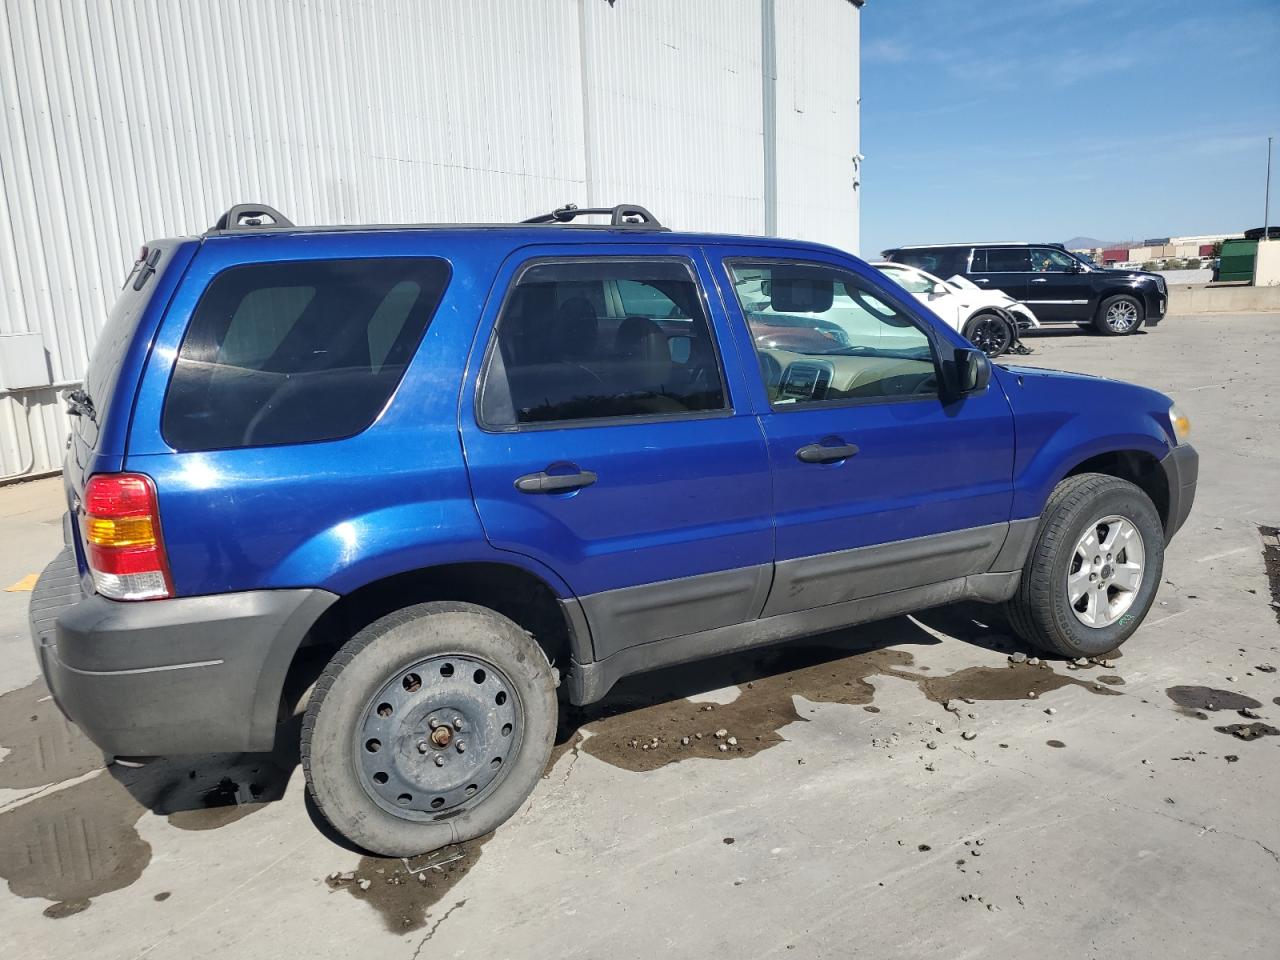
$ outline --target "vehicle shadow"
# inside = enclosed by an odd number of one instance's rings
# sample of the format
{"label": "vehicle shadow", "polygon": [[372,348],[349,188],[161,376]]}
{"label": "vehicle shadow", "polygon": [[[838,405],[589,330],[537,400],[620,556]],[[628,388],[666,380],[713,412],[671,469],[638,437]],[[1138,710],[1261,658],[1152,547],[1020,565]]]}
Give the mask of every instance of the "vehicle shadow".
{"label": "vehicle shadow", "polygon": [[[1102,337],[1093,327],[1083,327],[1073,324],[1053,324],[1022,331],[1019,335],[1020,340],[1026,341]],[[1128,336],[1133,337],[1148,336],[1148,330],[1141,328],[1132,332]]]}

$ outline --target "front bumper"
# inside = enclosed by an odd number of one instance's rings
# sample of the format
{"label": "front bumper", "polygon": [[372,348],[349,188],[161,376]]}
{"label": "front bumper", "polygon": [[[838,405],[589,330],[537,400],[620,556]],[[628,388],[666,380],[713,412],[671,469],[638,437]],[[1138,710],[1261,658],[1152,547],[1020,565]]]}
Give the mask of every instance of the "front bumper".
{"label": "front bumper", "polygon": [[268,750],[273,746],[280,694],[291,659],[309,629],[337,596],[318,589],[268,590],[139,602],[118,602],[83,593],[73,551],[68,546],[44,571],[34,589],[30,609],[32,638],[45,680],[59,708],[95,743],[109,754],[129,756]]}
{"label": "front bumper", "polygon": [[1167,286],[1163,291],[1158,289],[1147,293],[1145,297],[1145,326],[1155,326],[1159,324],[1166,314],[1168,306]]}
{"label": "front bumper", "polygon": [[1197,487],[1199,455],[1191,445],[1183,443],[1174,448],[1159,462],[1165,474],[1169,496],[1169,506],[1165,526],[1166,541],[1171,540],[1185,522],[1192,508]]}

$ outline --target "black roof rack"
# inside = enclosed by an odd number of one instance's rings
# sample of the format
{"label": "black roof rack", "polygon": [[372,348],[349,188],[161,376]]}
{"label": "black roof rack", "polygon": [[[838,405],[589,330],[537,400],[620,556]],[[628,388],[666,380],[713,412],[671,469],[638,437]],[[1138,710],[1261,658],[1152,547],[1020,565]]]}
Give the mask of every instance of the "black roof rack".
{"label": "black roof rack", "polygon": [[570,203],[549,213],[536,216],[521,222],[525,224],[561,224],[570,223],[577,217],[593,215],[607,215],[611,217],[610,225],[616,227],[625,227],[655,230],[666,230],[653,214],[642,206],[635,204],[621,204],[611,207],[580,208],[575,204]]}
{"label": "black roof rack", "polygon": [[[473,224],[400,224],[297,227],[294,223],[273,207],[259,203],[240,203],[233,206],[218,218],[205,235],[281,230],[335,231],[340,230],[350,231],[374,229],[392,229],[478,227],[498,228],[510,225],[499,223]],[[572,203],[553,211],[521,221],[522,225],[558,224],[571,225],[576,218],[597,215],[610,217],[610,224],[575,224],[582,228],[669,231],[645,208],[635,204],[622,204],[611,207],[581,208]]]}
{"label": "black roof rack", "polygon": [[266,226],[281,227],[293,227],[294,223],[270,205],[254,203],[242,203],[234,205],[220,217],[211,229],[213,231],[227,231],[247,228],[252,229]]}

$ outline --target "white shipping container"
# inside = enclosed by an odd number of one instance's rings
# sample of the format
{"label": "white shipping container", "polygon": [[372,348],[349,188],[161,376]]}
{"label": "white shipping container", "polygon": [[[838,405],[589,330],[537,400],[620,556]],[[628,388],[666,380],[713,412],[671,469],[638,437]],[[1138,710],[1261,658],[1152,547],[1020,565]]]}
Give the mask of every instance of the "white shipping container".
{"label": "white shipping container", "polygon": [[298,223],[512,221],[564,204],[641,203],[674,228],[788,235],[858,249],[858,4],[845,0],[705,0],[462,2],[310,0],[8,0],[0,8],[0,48],[11,52],[0,65],[0,185],[0,333],[41,333],[52,386],[0,391],[0,480],[57,469],[68,428],[59,393],[76,384],[138,246],[148,238],[200,233],[235,201],[268,202]]}

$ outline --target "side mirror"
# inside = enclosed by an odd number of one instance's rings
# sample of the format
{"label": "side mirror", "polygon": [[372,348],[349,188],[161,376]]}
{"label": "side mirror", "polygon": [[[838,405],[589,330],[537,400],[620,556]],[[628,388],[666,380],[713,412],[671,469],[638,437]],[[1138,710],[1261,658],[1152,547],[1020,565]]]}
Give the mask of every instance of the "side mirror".
{"label": "side mirror", "polygon": [[1077,274],[1083,272],[1083,265],[1077,261],[1072,261],[1067,270],[1068,274]]}
{"label": "side mirror", "polygon": [[948,295],[950,291],[945,284],[941,282],[936,282],[930,289],[928,295],[930,299],[936,299]]}
{"label": "side mirror", "polygon": [[949,363],[944,363],[944,379],[946,383],[946,397],[948,401],[959,399],[965,396],[984,392],[990,384],[992,373],[991,361],[982,351],[972,348],[957,348],[954,352],[954,359]]}

